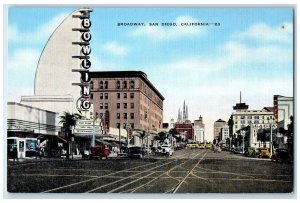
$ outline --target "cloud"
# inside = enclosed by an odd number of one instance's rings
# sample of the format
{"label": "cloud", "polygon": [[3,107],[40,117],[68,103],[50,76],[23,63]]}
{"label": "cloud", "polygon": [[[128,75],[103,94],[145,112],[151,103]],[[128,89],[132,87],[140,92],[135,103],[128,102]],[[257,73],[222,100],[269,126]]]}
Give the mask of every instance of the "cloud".
{"label": "cloud", "polygon": [[37,27],[36,29],[29,32],[24,33],[20,31],[16,25],[9,25],[8,28],[8,42],[11,43],[25,43],[23,42],[38,43],[47,40],[51,35],[54,31],[63,21],[69,14],[67,13],[62,13],[55,16],[47,22],[44,23]]}
{"label": "cloud", "polygon": [[188,16],[180,16],[176,18],[175,22],[177,26],[161,26],[163,25],[155,26],[149,26],[149,23],[147,23],[147,26],[137,28],[136,30],[132,32],[132,36],[144,36],[151,39],[156,40],[162,40],[177,39],[182,37],[195,36],[203,35],[206,33],[206,29],[202,26],[181,26],[182,23],[195,23],[199,22],[198,20],[192,17]]}
{"label": "cloud", "polygon": [[104,45],[104,50],[116,56],[123,56],[127,55],[128,51],[128,47],[127,49],[126,47],[122,45],[117,42],[113,41],[115,42],[109,42]]}
{"label": "cloud", "polygon": [[26,72],[30,70],[36,70],[37,65],[41,52],[40,54],[40,50],[36,49],[27,48],[23,49],[18,49],[14,52],[8,57],[8,61],[7,66],[8,66],[8,70],[13,70],[22,72]]}
{"label": "cloud", "polygon": [[285,22],[285,23],[280,24],[273,27],[264,23],[258,23],[253,25],[246,30],[242,32],[238,32],[233,35],[234,40],[235,39],[242,40],[246,40],[250,39],[252,40],[268,42],[285,43],[291,43],[293,40],[293,24],[289,22]]}

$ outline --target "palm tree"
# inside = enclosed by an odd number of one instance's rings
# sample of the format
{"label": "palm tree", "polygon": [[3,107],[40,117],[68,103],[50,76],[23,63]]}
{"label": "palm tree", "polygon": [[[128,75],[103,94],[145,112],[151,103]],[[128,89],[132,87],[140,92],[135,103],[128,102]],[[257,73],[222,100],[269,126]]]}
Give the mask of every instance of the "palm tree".
{"label": "palm tree", "polygon": [[66,159],[69,159],[69,143],[70,139],[72,136],[72,132],[70,128],[75,128],[77,120],[80,119],[81,119],[82,116],[81,115],[76,113],[72,114],[68,112],[65,111],[63,114],[64,115],[59,116],[60,119],[59,123],[62,123],[64,127],[66,135],[67,141],[67,150]]}
{"label": "palm tree", "polygon": [[142,145],[143,147],[143,142],[144,138],[145,138],[150,135],[148,132],[147,134],[145,130],[139,130],[134,132],[138,133],[135,135],[138,136],[142,141]]}
{"label": "palm tree", "polygon": [[167,137],[167,133],[163,131],[162,131],[158,133],[159,134],[154,137],[155,140],[164,141]]}

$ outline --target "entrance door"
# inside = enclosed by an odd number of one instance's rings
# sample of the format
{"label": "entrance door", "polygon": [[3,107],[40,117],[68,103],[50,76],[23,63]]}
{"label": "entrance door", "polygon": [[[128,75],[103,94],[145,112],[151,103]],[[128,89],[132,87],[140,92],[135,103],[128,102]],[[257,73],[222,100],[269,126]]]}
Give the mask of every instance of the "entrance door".
{"label": "entrance door", "polygon": [[22,141],[20,140],[18,144],[19,144],[18,157],[19,158],[25,158],[25,147],[24,142],[25,144],[24,140]]}

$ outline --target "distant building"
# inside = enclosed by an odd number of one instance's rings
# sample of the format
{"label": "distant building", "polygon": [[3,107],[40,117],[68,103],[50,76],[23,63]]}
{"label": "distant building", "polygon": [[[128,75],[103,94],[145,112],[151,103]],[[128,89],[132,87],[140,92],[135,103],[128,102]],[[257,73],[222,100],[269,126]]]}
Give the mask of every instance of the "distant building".
{"label": "distant building", "polygon": [[221,130],[221,138],[220,139],[222,143],[226,143],[226,141],[229,137],[229,127],[226,123]]}
{"label": "distant building", "polygon": [[292,116],[294,111],[293,104],[294,102],[293,97],[287,97],[279,95],[274,95],[274,111],[275,121],[278,125],[278,127],[283,127],[281,128],[287,129],[287,126],[290,122],[290,116]]}
{"label": "distant building", "polygon": [[190,140],[194,140],[194,125],[191,123],[175,123],[175,128],[176,134],[178,134],[185,137],[185,138]]}
{"label": "distant building", "polygon": [[199,119],[194,121],[194,135],[195,133],[194,137],[196,142],[203,143],[205,142],[205,124],[203,123],[203,119],[200,114],[200,116]]}
{"label": "distant building", "polygon": [[219,139],[221,135],[221,129],[226,125],[226,121],[219,119],[218,120],[214,122],[214,140],[219,140]]}

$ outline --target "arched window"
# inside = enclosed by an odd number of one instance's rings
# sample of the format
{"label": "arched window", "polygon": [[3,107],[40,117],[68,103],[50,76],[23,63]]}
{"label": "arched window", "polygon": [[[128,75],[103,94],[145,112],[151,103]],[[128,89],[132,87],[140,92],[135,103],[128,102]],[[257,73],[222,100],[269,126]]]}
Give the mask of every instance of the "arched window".
{"label": "arched window", "polygon": [[134,89],[134,81],[132,79],[130,82],[130,88],[133,89]]}
{"label": "arched window", "polygon": [[102,88],[103,90],[103,81],[100,81],[99,85],[101,90]]}
{"label": "arched window", "polygon": [[105,81],[104,85],[104,89],[108,89],[108,81]]}
{"label": "arched window", "polygon": [[116,88],[119,89],[120,89],[120,81],[118,80],[116,84]]}
{"label": "arched window", "polygon": [[123,88],[126,89],[127,87],[127,81],[123,81]]}

